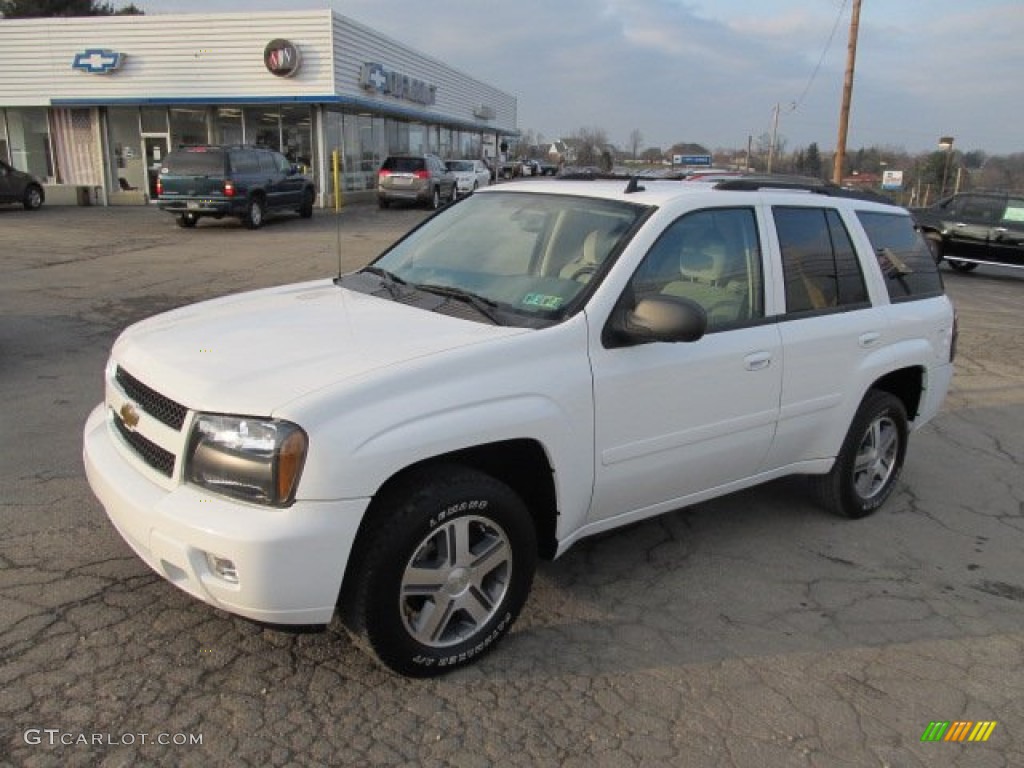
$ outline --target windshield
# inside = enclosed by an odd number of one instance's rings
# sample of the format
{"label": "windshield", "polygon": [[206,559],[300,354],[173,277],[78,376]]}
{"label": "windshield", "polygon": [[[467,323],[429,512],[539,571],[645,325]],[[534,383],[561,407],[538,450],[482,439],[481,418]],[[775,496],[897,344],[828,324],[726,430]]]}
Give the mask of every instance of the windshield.
{"label": "windshield", "polygon": [[447,288],[484,300],[493,308],[492,315],[502,324],[538,327],[559,321],[579,308],[576,300],[612,254],[617,252],[648,209],[644,206],[615,201],[537,193],[500,192],[475,195],[433,217],[374,262],[373,267],[385,271],[405,285],[415,289]]}
{"label": "windshield", "polygon": [[447,168],[452,171],[473,171],[474,167],[472,161],[447,161],[446,164]]}

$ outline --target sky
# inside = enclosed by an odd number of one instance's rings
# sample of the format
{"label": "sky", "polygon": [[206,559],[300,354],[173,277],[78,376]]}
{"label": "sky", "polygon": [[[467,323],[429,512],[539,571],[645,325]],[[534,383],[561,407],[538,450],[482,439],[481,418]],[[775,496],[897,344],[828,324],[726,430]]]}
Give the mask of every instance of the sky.
{"label": "sky", "polygon": [[[634,129],[642,133],[642,146],[667,149],[676,142],[697,142],[709,149],[746,147],[748,139],[770,133],[776,104],[779,109],[778,133],[790,152],[816,141],[823,152],[836,146],[853,0],[504,0],[500,3],[477,0],[248,0],[244,3],[213,0],[132,0],[148,14],[330,8],[518,98],[518,127],[551,141],[584,128],[603,130],[611,142],[625,148]],[[918,152],[936,149],[940,136],[954,136],[956,149],[1001,154],[1024,152],[1024,2],[1020,0],[862,0],[847,149],[875,146]]]}

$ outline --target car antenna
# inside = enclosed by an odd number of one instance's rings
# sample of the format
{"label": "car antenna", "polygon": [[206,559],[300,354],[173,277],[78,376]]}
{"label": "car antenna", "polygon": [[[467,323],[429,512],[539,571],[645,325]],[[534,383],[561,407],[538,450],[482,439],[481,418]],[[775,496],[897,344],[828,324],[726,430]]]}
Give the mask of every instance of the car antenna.
{"label": "car antenna", "polygon": [[634,175],[630,177],[623,194],[631,194],[636,192],[645,191],[645,187],[640,185],[639,180],[639,176]]}

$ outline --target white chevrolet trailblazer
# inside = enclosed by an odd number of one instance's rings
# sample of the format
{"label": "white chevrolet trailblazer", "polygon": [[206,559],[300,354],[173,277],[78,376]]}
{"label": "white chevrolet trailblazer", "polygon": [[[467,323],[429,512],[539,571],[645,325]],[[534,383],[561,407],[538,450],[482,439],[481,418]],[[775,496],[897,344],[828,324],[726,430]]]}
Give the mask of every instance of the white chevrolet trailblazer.
{"label": "white chevrolet trailblazer", "polygon": [[907,211],[818,185],[743,177],[706,184],[661,180],[566,180],[525,182],[484,189],[428,219],[362,270],[329,279],[216,299],[152,317],[122,332],[106,369],[105,398],[85,425],[84,458],[89,482],[120,534],[152,569],[188,593],[229,612],[273,624],[325,624],[335,615],[385,666],[409,676],[432,676],[475,660],[507,633],[527,599],[537,558],[556,558],[581,538],[783,476],[806,473],[823,506],[851,519],[872,513],[894,491],[908,446],[908,434],[937,414],[951,381],[957,323],[935,264]]}

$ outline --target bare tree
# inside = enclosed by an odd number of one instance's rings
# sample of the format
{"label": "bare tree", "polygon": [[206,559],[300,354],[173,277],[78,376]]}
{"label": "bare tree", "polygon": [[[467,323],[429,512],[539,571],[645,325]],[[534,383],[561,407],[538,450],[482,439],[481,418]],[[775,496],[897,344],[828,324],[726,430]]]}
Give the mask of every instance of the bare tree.
{"label": "bare tree", "polygon": [[639,129],[633,129],[629,136],[629,143],[632,153],[632,157],[635,161],[638,158],[638,154],[643,143],[644,139],[643,135]]}
{"label": "bare tree", "polygon": [[583,127],[571,136],[576,145],[576,163],[580,165],[589,166],[599,165],[608,144],[607,134],[603,129]]}

